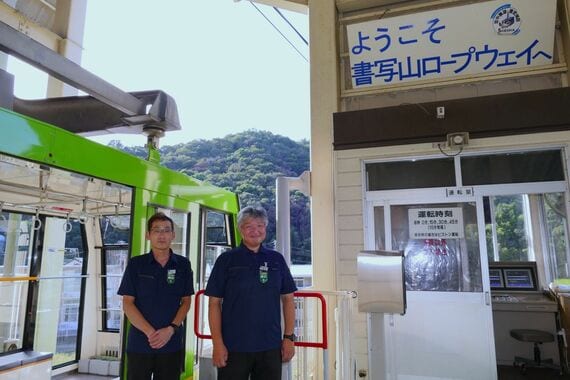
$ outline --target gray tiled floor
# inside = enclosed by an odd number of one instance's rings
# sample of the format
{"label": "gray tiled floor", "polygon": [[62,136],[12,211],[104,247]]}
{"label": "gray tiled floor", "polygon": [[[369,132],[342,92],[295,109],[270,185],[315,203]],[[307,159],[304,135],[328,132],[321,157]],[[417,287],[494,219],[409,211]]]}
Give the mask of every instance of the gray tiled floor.
{"label": "gray tiled floor", "polygon": [[76,372],[72,372],[70,373],[62,374],[55,376],[52,377],[52,380],[109,380],[116,379],[115,377],[101,376],[89,374],[80,374]]}
{"label": "gray tiled floor", "polygon": [[[558,379],[556,380],[570,379],[568,374],[562,376],[556,371],[545,369],[539,369],[529,368],[526,374],[521,374],[519,369],[506,366],[499,366],[498,373],[499,380],[537,380]],[[52,380],[111,380],[116,379],[112,377],[84,374],[80,374],[76,373],[64,374],[52,377]]]}

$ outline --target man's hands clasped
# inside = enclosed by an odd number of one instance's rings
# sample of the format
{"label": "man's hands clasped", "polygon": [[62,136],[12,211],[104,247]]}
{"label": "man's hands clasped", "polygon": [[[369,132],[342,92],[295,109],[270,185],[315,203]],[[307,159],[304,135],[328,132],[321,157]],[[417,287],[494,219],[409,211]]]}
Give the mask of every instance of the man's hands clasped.
{"label": "man's hands clasped", "polygon": [[156,330],[149,334],[147,336],[149,344],[152,348],[157,349],[161,348],[168,343],[174,334],[174,328],[168,326],[163,328]]}

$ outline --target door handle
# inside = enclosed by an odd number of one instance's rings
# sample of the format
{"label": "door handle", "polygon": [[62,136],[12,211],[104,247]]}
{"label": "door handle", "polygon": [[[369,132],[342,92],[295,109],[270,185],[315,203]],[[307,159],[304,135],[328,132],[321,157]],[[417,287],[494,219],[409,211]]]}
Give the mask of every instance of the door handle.
{"label": "door handle", "polygon": [[486,291],[485,294],[485,303],[488,307],[491,303],[490,295],[489,291]]}

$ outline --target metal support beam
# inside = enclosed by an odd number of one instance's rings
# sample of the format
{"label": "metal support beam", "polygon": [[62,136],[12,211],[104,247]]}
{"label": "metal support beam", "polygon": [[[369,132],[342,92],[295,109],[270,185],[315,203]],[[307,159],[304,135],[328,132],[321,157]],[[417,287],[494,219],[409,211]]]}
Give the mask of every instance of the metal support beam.
{"label": "metal support beam", "polygon": [[0,21],[0,51],[17,57],[63,82],[87,93],[89,97],[58,97],[42,100],[23,100],[14,98],[13,110],[58,126],[71,132],[94,135],[104,133],[144,133],[148,135],[150,130],[155,142],[165,131],[181,130],[176,103],[169,95],[161,91],[143,91],[130,93],[123,91],[86,70],[77,64],[4,23]]}
{"label": "metal support beam", "polygon": [[56,78],[72,86],[89,94],[100,101],[113,107],[128,115],[138,115],[145,114],[146,104],[132,95],[123,91],[86,70],[55,52],[28,37],[4,23],[0,23],[0,50],[8,54],[13,55]]}

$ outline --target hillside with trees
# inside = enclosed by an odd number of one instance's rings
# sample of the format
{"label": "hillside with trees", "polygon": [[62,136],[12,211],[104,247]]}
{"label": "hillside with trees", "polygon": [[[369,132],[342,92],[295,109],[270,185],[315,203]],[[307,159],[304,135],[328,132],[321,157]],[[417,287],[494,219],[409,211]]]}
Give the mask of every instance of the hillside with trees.
{"label": "hillside with trees", "polygon": [[[260,205],[268,211],[270,221],[267,232],[266,244],[273,247],[275,240],[275,179],[280,176],[296,177],[309,168],[309,142],[305,140],[299,142],[265,131],[251,130],[211,140],[195,140],[185,143],[160,147],[161,163],[170,168],[206,182],[225,188],[238,194],[241,206]],[[309,199],[298,192],[291,192],[291,255],[293,263],[302,264],[310,262],[310,226]],[[146,157],[145,147],[126,147],[116,140],[109,145],[142,158]]]}

